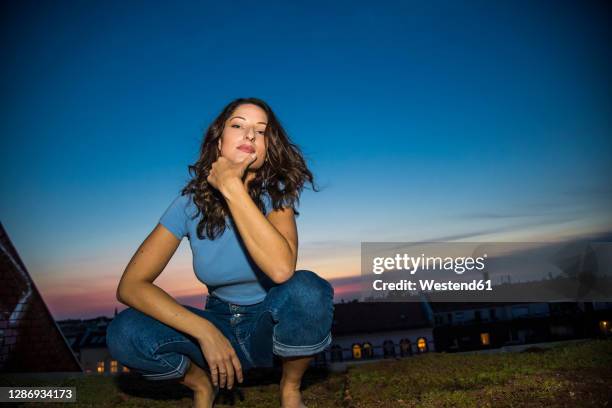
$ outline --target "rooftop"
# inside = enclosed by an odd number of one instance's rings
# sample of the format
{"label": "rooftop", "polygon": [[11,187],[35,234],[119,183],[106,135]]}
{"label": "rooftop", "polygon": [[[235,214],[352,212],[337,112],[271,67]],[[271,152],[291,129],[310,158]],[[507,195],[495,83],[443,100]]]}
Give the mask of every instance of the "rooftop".
{"label": "rooftop", "polygon": [[[433,353],[396,360],[392,359],[351,367],[344,373],[333,373],[313,368],[307,371],[302,387],[305,405],[312,408],[336,407],[464,407],[483,406],[506,407],[538,406],[555,407],[599,407],[612,404],[612,340],[587,340],[568,343],[548,349],[532,346],[521,353],[467,353],[455,354]],[[70,406],[123,407],[192,407],[191,391],[176,382],[147,382],[134,375],[123,375],[119,377],[90,376],[51,383],[27,381],[27,385],[60,385],[77,387],[77,402]],[[277,371],[261,372],[259,377],[246,375],[245,383],[232,393],[222,392],[216,407],[278,407],[277,396],[279,375]],[[0,375],[0,383],[7,385],[24,385],[24,381]]]}

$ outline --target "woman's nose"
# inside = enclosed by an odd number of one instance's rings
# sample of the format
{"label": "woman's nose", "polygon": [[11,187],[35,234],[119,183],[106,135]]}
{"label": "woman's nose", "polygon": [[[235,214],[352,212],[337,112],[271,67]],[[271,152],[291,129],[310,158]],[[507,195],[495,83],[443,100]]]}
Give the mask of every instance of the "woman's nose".
{"label": "woman's nose", "polygon": [[248,129],[246,133],[246,137],[251,141],[255,139],[255,133],[254,129],[250,128],[252,129]]}

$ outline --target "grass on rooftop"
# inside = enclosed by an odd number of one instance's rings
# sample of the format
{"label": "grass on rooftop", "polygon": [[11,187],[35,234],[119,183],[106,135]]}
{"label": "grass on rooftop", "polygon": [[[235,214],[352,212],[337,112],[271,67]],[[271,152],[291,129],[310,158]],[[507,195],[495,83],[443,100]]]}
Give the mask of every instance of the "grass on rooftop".
{"label": "grass on rooftop", "polygon": [[[612,406],[612,340],[588,340],[582,342],[565,344],[549,349],[542,349],[535,346],[520,353],[468,354],[431,353],[403,359],[380,361],[349,368],[346,373],[330,373],[322,369],[309,369],[303,381],[303,397],[308,408],[327,407],[359,408],[364,407],[529,407],[593,407]],[[65,380],[61,383],[13,381],[5,375],[0,377],[2,385],[40,386],[77,386],[77,403],[63,404],[68,407],[191,407],[191,391],[176,382],[149,382],[133,374],[116,377],[91,376],[75,379]],[[263,370],[246,377],[245,383],[232,393],[223,392],[217,402],[217,407],[278,407],[278,385],[280,371]],[[59,404],[30,403],[36,406],[63,406]]]}

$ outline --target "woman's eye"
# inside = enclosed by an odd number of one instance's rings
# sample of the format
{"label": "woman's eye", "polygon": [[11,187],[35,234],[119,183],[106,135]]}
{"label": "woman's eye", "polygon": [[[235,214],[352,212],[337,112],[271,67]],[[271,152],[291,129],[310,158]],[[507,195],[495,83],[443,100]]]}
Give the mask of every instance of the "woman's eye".
{"label": "woman's eye", "polygon": [[[241,125],[239,124],[232,124],[231,127],[234,128],[241,128]],[[265,130],[261,131],[256,131],[260,134],[263,135],[265,134]]]}

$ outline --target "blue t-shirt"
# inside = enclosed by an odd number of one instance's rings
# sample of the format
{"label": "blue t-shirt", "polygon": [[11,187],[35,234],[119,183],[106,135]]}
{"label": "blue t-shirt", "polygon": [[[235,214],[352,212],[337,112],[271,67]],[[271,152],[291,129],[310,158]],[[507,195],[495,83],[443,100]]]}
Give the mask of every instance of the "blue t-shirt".
{"label": "blue t-shirt", "polygon": [[[263,301],[268,290],[276,285],[256,264],[249,254],[231,217],[226,218],[226,230],[213,241],[207,238],[200,240],[197,235],[197,227],[202,215],[191,219],[198,211],[191,194],[185,195],[178,195],[160,218],[159,222],[180,240],[186,236],[189,240],[193,255],[193,267],[197,278],[207,286],[210,293],[228,302],[241,305],[249,305]],[[271,208],[270,199],[263,199],[267,215]]]}

